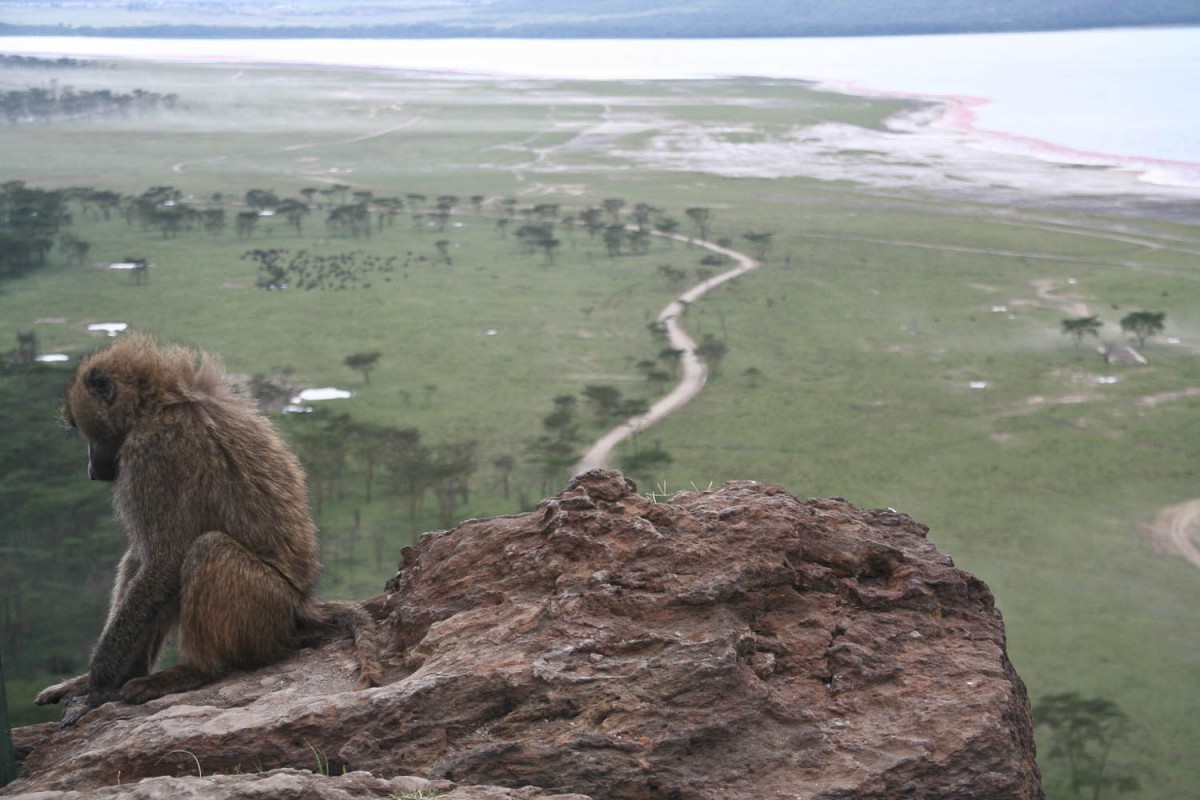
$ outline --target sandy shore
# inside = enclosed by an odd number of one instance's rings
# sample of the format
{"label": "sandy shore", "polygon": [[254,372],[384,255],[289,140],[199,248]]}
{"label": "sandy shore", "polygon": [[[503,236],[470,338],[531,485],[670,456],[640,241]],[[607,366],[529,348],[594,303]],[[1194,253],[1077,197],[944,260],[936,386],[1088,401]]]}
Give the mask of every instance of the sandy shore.
{"label": "sandy shore", "polygon": [[[837,123],[824,123],[796,128],[784,136],[748,143],[729,143],[726,130],[695,126],[677,126],[659,132],[643,150],[622,150],[621,155],[653,168],[703,171],[731,177],[806,177],[830,181],[848,181],[883,190],[915,190],[969,201],[1076,210],[1095,213],[1146,216],[1190,222],[1200,221],[1200,186],[1165,185],[1156,181],[1168,165],[1176,176],[1194,169],[1200,178],[1200,165],[1081,152],[1015,134],[977,129],[973,109],[986,100],[968,97],[903,96],[918,103],[912,110],[890,117],[884,131]],[[817,88],[865,97],[884,96],[861,87],[825,84]]]}

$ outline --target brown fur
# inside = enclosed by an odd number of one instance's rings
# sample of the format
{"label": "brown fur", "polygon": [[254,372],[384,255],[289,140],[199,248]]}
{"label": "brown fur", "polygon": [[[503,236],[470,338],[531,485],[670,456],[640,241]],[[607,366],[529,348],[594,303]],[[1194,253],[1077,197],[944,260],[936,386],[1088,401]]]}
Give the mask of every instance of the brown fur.
{"label": "brown fur", "polygon": [[[118,566],[109,613],[86,674],[45,689],[36,700],[37,704],[75,700],[63,719],[69,725],[90,708],[114,698],[137,703],[206,683],[233,669],[257,667],[277,660],[298,644],[341,632],[355,635],[362,667],[360,686],[377,685],[381,668],[365,642],[369,621],[359,607],[315,602],[314,589],[320,572],[318,534],[310,513],[302,466],[252,402],[230,390],[217,360],[179,347],[159,347],[150,337],[131,335],[81,361],[66,391],[62,415],[88,442],[90,477],[114,482],[114,506],[130,545]],[[182,658],[181,665],[152,674],[163,642],[177,627]]]}

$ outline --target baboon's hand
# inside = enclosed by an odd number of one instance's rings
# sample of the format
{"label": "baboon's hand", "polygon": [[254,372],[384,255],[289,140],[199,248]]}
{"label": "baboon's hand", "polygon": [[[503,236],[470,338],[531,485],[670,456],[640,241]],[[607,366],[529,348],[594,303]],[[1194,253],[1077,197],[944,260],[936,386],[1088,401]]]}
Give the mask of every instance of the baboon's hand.
{"label": "baboon's hand", "polygon": [[68,700],[62,717],[59,724],[60,728],[72,727],[81,719],[95,707],[89,700],[88,696],[84,695],[77,695]]}
{"label": "baboon's hand", "polygon": [[34,700],[35,704],[42,705],[57,703],[65,699],[69,702],[73,698],[87,695],[90,690],[89,675],[85,674],[48,687],[41,691]]}

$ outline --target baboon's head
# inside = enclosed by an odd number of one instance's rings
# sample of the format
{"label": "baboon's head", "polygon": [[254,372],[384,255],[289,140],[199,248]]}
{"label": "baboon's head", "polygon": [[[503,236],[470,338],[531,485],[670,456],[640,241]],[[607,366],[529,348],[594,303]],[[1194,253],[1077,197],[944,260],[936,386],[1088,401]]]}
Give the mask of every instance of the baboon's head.
{"label": "baboon's head", "polygon": [[92,480],[115,481],[119,472],[121,451],[127,437],[147,409],[153,406],[161,407],[165,391],[174,379],[173,353],[161,351],[149,337],[131,335],[120,339],[111,346],[86,357],[79,363],[65,393],[62,409],[62,417],[66,425],[79,431],[88,443],[88,474]]}

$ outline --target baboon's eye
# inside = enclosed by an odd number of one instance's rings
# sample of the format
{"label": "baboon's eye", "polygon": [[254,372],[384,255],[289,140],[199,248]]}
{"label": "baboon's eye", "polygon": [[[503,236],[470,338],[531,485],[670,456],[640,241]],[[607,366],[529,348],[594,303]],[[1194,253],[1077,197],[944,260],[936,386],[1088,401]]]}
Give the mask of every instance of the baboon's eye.
{"label": "baboon's eye", "polygon": [[91,368],[85,379],[85,385],[89,391],[107,404],[111,404],[115,398],[116,390],[115,382],[103,371],[98,368]]}

